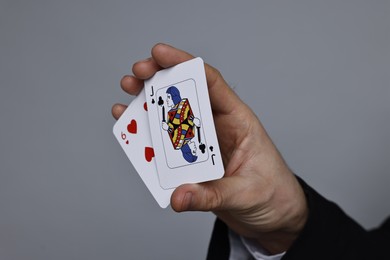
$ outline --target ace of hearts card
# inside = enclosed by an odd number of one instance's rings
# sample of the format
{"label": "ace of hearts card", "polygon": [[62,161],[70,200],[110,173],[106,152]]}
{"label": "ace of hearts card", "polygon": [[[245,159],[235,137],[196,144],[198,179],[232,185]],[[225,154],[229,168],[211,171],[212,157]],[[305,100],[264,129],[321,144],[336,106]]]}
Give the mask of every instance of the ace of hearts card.
{"label": "ace of hearts card", "polygon": [[145,95],[148,108],[148,116],[151,136],[156,156],[157,169],[160,186],[164,189],[171,189],[185,183],[197,183],[220,178],[225,174],[213,119],[203,61],[201,58],[196,58],[167,69],[159,71],[151,78],[145,81]]}

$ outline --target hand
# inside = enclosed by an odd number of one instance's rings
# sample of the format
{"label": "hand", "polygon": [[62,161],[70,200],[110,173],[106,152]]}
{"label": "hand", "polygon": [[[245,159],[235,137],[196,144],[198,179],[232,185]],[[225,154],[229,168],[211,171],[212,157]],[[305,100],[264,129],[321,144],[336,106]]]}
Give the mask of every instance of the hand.
{"label": "hand", "polygon": [[[243,236],[255,239],[272,254],[286,251],[296,238],[306,222],[308,211],[304,194],[301,187],[267,134],[257,117],[247,105],[240,100],[227,84],[219,72],[214,68],[205,63],[206,75],[212,109],[223,161],[225,168],[225,175],[222,179],[196,184],[185,184],[176,188],[171,198],[171,206],[176,212],[189,211],[212,211],[234,231]],[[193,56],[185,52],[164,44],[157,44],[151,51],[152,57],[134,64],[132,69],[135,76],[124,76],[121,81],[122,89],[132,95],[138,94],[143,86],[143,80],[150,78],[160,69],[170,67],[193,58]],[[118,119],[125,109],[124,105],[117,104],[113,106],[112,111],[114,117]]]}

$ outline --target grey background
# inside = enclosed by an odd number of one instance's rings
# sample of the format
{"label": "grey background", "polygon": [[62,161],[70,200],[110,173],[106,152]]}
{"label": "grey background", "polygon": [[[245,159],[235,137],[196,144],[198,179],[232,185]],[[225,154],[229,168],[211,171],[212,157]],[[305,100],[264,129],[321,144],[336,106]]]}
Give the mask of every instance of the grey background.
{"label": "grey background", "polygon": [[148,57],[152,46],[158,42],[166,42],[195,54],[221,70],[226,79],[245,102],[252,106],[293,170],[328,198],[335,201],[366,228],[377,226],[390,212],[390,158],[389,154],[390,142],[390,78],[389,1],[144,1],[38,1],[0,0],[0,259],[201,259],[205,257],[214,217],[209,213],[175,213],[170,209],[160,210],[111,133],[114,121],[109,111],[115,102],[128,103],[133,99],[120,90],[119,81],[124,74],[130,73],[133,62]]}

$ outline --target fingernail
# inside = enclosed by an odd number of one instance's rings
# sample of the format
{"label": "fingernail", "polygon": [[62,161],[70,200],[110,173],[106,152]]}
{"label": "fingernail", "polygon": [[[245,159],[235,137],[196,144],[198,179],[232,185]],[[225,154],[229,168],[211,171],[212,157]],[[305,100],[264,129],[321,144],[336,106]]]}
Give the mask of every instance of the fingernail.
{"label": "fingernail", "polygon": [[192,194],[191,192],[187,192],[184,197],[182,203],[182,210],[185,211],[190,209],[192,201]]}

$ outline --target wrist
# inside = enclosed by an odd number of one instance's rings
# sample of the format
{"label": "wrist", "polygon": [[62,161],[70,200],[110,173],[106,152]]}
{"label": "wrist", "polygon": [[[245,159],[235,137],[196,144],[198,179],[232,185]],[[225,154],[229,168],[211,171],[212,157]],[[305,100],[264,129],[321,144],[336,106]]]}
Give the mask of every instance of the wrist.
{"label": "wrist", "polygon": [[276,189],[281,189],[275,191],[275,195],[272,199],[275,206],[275,229],[271,230],[268,232],[263,232],[256,238],[257,242],[271,254],[276,254],[287,251],[298,237],[303,229],[307,221],[309,212],[305,195],[301,186],[293,174],[290,183],[283,183]]}

